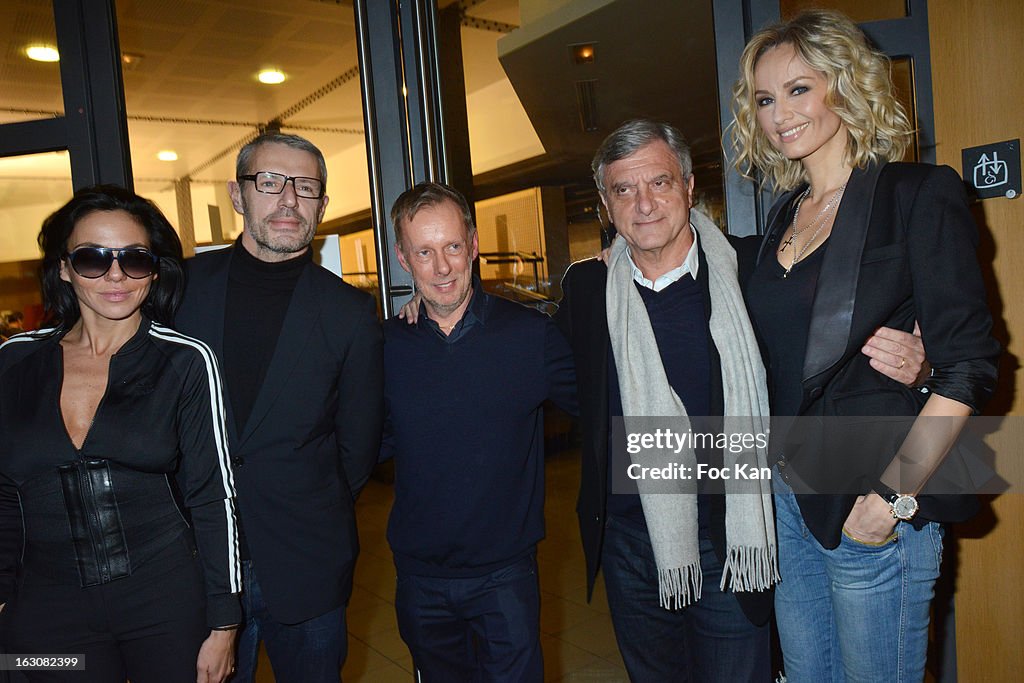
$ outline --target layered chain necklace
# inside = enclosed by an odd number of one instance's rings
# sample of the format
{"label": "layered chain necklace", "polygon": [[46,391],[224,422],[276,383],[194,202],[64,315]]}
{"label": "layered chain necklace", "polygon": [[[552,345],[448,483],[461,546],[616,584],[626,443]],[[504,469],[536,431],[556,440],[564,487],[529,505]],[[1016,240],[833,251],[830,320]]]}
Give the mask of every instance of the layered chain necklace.
{"label": "layered chain necklace", "polygon": [[[785,270],[782,278],[787,278],[794,268],[827,225],[836,210],[847,185],[845,181],[814,218],[802,229],[797,228],[798,222],[803,201],[810,193],[810,185],[803,193],[798,200],[791,227],[792,232],[789,238],[783,242],[779,250],[780,254],[785,251],[788,247],[793,246],[794,250],[790,265]],[[810,236],[798,250],[794,243],[795,239],[801,234],[813,228],[814,229]]]}

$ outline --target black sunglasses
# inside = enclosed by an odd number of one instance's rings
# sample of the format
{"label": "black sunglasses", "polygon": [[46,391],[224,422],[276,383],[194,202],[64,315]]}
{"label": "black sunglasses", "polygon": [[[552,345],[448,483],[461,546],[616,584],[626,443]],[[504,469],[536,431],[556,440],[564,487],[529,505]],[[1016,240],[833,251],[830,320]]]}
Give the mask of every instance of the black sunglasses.
{"label": "black sunglasses", "polygon": [[141,279],[154,274],[157,270],[159,258],[147,249],[139,247],[117,249],[102,247],[82,246],[66,254],[68,261],[77,274],[85,278],[94,279],[104,276],[109,270],[115,258],[122,272],[131,279]]}

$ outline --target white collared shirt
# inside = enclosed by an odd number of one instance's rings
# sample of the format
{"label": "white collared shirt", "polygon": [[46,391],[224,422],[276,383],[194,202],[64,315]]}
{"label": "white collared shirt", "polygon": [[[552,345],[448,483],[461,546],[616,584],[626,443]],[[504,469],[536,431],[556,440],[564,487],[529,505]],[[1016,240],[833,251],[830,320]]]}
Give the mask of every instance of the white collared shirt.
{"label": "white collared shirt", "polygon": [[659,292],[689,273],[695,281],[698,275],[699,261],[696,232],[691,222],[690,227],[693,237],[693,242],[682,264],[659,277],[653,282],[645,277],[633,260],[629,249],[627,247],[627,256],[633,272],[633,279],[642,286],[654,291]]}

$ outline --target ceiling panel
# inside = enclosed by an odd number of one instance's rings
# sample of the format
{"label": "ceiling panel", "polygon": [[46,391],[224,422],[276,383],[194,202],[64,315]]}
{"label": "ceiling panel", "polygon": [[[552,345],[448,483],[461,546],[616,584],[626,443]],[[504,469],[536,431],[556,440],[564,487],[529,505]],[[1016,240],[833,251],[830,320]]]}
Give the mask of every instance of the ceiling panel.
{"label": "ceiling panel", "polygon": [[[329,158],[346,159],[364,154],[362,106],[359,79],[351,73],[357,62],[352,1],[314,0],[117,0],[121,50],[141,58],[124,70],[133,169],[137,177],[158,179],[187,175],[204,182],[231,178],[236,145],[269,119],[289,111],[284,127],[318,142]],[[463,25],[462,36],[467,94],[472,102],[471,127],[494,126],[497,132],[472,150],[474,163],[488,169],[548,150],[544,161],[527,164],[542,178],[586,178],[586,162],[603,135],[626,116],[647,114],[672,120],[697,142],[698,156],[717,150],[717,100],[715,86],[713,33],[707,0],[644,0],[645,12],[636,12],[638,0],[586,0],[581,4],[601,8],[566,26],[553,27],[498,59],[498,45],[505,33]],[[63,111],[58,65],[31,63],[21,52],[30,38],[55,42],[51,3],[43,0],[0,0],[0,122],[39,117],[13,110]],[[461,4],[470,16],[505,25],[520,24],[519,0],[469,0]],[[574,82],[595,78],[601,129],[587,134],[580,130]],[[590,67],[572,67],[566,45],[589,40],[599,42],[598,62]],[[270,64],[283,69],[290,79],[277,87],[256,83],[255,71]],[[510,149],[487,146],[506,129],[494,123],[524,118]],[[155,151],[171,147],[179,154],[179,162],[157,161]],[[553,4],[560,11],[579,3],[572,0]],[[531,123],[544,147],[533,140]],[[28,195],[22,185],[14,197]],[[334,83],[347,73],[348,82]],[[536,29],[524,26],[519,35]]]}
{"label": "ceiling panel", "polygon": [[117,11],[119,22],[125,22],[129,21],[152,24],[167,27],[179,27],[183,30],[187,30],[194,24],[197,17],[203,14],[204,10],[210,6],[225,5],[230,3],[216,2],[205,2],[201,0],[117,0]]}

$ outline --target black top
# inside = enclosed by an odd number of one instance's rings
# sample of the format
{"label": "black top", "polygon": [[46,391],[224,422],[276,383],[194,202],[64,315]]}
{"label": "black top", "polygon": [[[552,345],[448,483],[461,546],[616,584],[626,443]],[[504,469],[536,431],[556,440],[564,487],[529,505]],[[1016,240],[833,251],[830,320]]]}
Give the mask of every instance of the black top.
{"label": "black top", "polygon": [[274,353],[283,323],[296,285],[303,270],[313,257],[310,249],[298,257],[281,262],[264,262],[251,255],[241,244],[239,237],[229,271],[224,323],[224,347],[232,352],[225,355],[224,370],[237,430],[242,431],[249,417]]}
{"label": "black top", "polygon": [[757,265],[747,285],[746,299],[752,322],[760,345],[765,353],[772,415],[798,416],[802,398],[801,380],[814,294],[824,254],[828,246],[827,242],[798,263],[786,277],[786,270],[771,253]]}
{"label": "black top", "polygon": [[189,511],[200,551],[206,585],[208,622],[212,627],[239,623],[240,609],[236,594],[241,590],[237,551],[232,478],[228,461],[219,368],[209,348],[203,343],[145,319],[137,332],[110,360],[108,384],[81,449],[74,447],[60,414],[60,394],[63,382],[62,332],[50,330],[16,336],[0,347],[0,514],[0,604],[12,596],[14,570],[21,557],[22,568],[73,585],[83,585],[80,563],[83,559],[76,550],[68,520],[75,511],[70,509],[57,467],[99,460],[109,461],[112,491],[130,567],[143,565],[188,530],[172,494],[172,482],[176,484]]}

